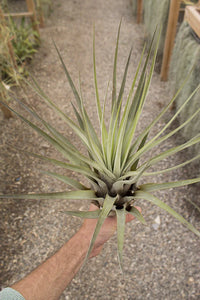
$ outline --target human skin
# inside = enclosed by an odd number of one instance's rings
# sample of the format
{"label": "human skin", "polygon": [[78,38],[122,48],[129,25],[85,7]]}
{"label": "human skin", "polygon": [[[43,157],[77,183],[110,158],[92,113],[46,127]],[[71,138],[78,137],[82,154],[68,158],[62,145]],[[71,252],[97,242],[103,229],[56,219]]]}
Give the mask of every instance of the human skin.
{"label": "human skin", "polygon": [[[81,267],[86,256],[97,221],[96,219],[85,219],[79,231],[67,242],[53,255],[23,279],[16,283],[11,287],[21,293],[26,300],[58,300],[62,293],[74,277]],[[115,232],[117,226],[116,217],[108,217],[105,221],[98,235],[91,253],[90,257],[96,257],[101,251],[105,242],[107,242]],[[127,214],[126,219],[126,223],[134,219],[133,215]],[[93,211],[98,209],[95,205],[91,204],[90,211]]]}

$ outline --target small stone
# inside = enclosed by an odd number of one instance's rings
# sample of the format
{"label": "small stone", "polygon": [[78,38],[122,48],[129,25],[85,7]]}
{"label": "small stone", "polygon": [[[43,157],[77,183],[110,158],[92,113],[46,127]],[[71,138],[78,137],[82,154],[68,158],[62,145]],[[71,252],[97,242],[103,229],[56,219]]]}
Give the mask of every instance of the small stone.
{"label": "small stone", "polygon": [[193,277],[189,277],[188,282],[188,284],[192,284],[194,282],[194,278]]}
{"label": "small stone", "polygon": [[155,229],[153,230],[158,230],[158,229],[160,225],[160,216],[157,216],[154,220],[154,224],[153,222],[152,227]]}
{"label": "small stone", "polygon": [[15,181],[18,182],[21,180],[21,176],[20,176],[16,178],[15,177]]}
{"label": "small stone", "polygon": [[160,216],[159,215],[155,218],[154,222],[159,225],[160,225],[161,221],[160,223]]}

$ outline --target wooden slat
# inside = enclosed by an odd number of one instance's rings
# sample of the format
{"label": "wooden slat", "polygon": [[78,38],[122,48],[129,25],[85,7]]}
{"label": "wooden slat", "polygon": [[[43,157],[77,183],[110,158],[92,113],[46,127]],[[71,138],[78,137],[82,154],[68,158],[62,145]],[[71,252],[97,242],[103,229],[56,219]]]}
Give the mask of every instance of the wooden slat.
{"label": "wooden slat", "polygon": [[137,0],[137,24],[140,24],[142,19],[143,7],[143,0]]}
{"label": "wooden slat", "polygon": [[19,13],[5,13],[3,14],[5,18],[6,17],[24,17],[22,16],[28,17],[33,16],[33,13],[31,12],[21,12]]}
{"label": "wooden slat", "polygon": [[192,6],[188,6],[185,11],[185,19],[189,24],[190,26],[195,32],[198,36],[200,39],[200,9],[196,8],[198,7]]}
{"label": "wooden slat", "polygon": [[180,8],[181,0],[171,0],[170,3],[170,7],[168,21],[167,30],[166,34],[164,50],[163,57],[162,65],[161,70],[161,80],[166,81],[167,81],[170,61],[171,56],[175,38],[176,35],[177,25],[179,13]]}

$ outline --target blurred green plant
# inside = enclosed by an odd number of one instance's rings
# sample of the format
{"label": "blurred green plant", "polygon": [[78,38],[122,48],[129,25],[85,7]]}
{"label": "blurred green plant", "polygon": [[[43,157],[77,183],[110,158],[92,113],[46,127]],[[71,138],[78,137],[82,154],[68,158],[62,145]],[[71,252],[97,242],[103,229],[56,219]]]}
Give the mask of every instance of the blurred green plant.
{"label": "blurred green plant", "polygon": [[[26,64],[31,60],[33,56],[37,51],[40,41],[39,37],[37,32],[33,30],[30,24],[25,24],[25,18],[21,18],[21,22],[18,26],[11,17],[6,21],[0,8],[0,47],[0,96],[1,100],[7,101],[10,99],[8,91],[10,87],[14,85],[18,85],[20,81],[21,75],[28,75],[26,68]],[[1,108],[6,118],[10,118],[11,114],[6,108],[1,105],[0,109]]]}
{"label": "blurred green plant", "polygon": [[40,43],[40,39],[37,31],[34,31],[31,24],[25,22],[25,17],[22,17],[21,21],[19,25],[15,22],[14,22],[13,18],[9,18],[9,25],[10,31],[12,35],[12,40],[11,40],[18,65],[19,65],[32,59],[33,55],[37,52],[37,49]]}
{"label": "blurred green plant", "polygon": [[11,40],[12,38],[10,29],[4,22],[0,23],[0,36],[1,40],[0,47],[0,76],[1,80],[6,82],[8,84],[12,82],[14,82],[18,83],[18,76],[16,70],[17,65],[16,58],[12,45]]}
{"label": "blurred green plant", "polygon": [[0,5],[4,12],[8,12],[8,1],[6,0],[1,0],[0,3]]}
{"label": "blurred green plant", "polygon": [[25,67],[26,63],[30,61],[35,53],[37,52],[37,49],[40,43],[40,40],[37,32],[33,30],[30,24],[25,24],[25,18],[21,18],[21,23],[18,25],[14,22],[12,18],[9,18],[9,21],[0,24],[0,36],[1,40],[0,49],[0,78],[7,84],[19,84],[19,74],[27,74]]}

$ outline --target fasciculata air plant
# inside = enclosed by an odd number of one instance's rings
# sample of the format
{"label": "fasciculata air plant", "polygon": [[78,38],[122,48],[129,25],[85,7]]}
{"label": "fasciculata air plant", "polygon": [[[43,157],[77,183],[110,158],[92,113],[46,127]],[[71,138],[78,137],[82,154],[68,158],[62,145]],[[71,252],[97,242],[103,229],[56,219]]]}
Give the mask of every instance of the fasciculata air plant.
{"label": "fasciculata air plant", "polygon": [[[117,36],[114,59],[112,89],[112,99],[108,99],[101,105],[99,94],[97,79],[95,53],[95,33],[93,40],[93,61],[94,83],[96,94],[96,103],[99,121],[100,137],[96,132],[90,119],[80,93],[74,84],[66,66],[56,45],[55,48],[64,70],[65,74],[73,92],[75,100],[73,107],[77,122],[73,120],[47,96],[33,77],[31,82],[25,79],[26,83],[62,118],[67,127],[71,128],[86,148],[88,155],[83,154],[75,147],[71,141],[64,136],[50,124],[40,117],[36,111],[28,107],[19,100],[17,100],[28,113],[40,121],[43,129],[9,107],[11,111],[52,145],[65,157],[64,161],[44,156],[34,153],[29,154],[48,163],[76,172],[87,178],[88,182],[87,186],[72,178],[46,170],[46,174],[64,182],[72,190],[50,193],[15,195],[1,195],[0,198],[29,199],[79,199],[93,201],[100,209],[96,211],[66,211],[66,214],[86,218],[98,218],[97,224],[88,251],[86,259],[88,258],[101,227],[108,215],[115,214],[117,218],[117,234],[118,254],[120,266],[122,266],[122,254],[124,241],[125,221],[127,212],[133,215],[145,225],[144,218],[134,205],[135,201],[142,199],[154,204],[168,212],[191,230],[195,235],[200,236],[200,232],[192,225],[165,203],[152,194],[153,192],[200,182],[200,178],[196,178],[172,182],[154,183],[147,183],[141,184],[143,178],[151,180],[152,175],[161,174],[180,168],[200,157],[199,155],[189,159],[183,163],[167,169],[151,172],[148,169],[165,159],[195,144],[200,142],[200,134],[181,144],[158,154],[153,150],[159,145],[178,132],[192,120],[199,113],[200,108],[183,123],[170,131],[170,126],[184,107],[191,101],[192,97],[199,87],[190,96],[160,131],[154,136],[149,139],[149,133],[172,105],[184,84],[153,121],[140,133],[136,135],[136,130],[147,95],[149,88],[154,68],[159,39],[154,37],[148,51],[144,48],[126,99],[124,91],[128,69],[131,58],[131,48],[124,70],[123,77],[119,91],[116,90],[117,66],[119,39],[121,23],[120,23]],[[105,107],[110,100],[111,106],[111,111],[108,127],[105,122]],[[152,52],[153,44],[156,44],[156,50]],[[146,158],[148,153],[152,153],[150,157]],[[137,184],[140,179],[140,185]],[[146,157],[141,161],[140,159]]]}

